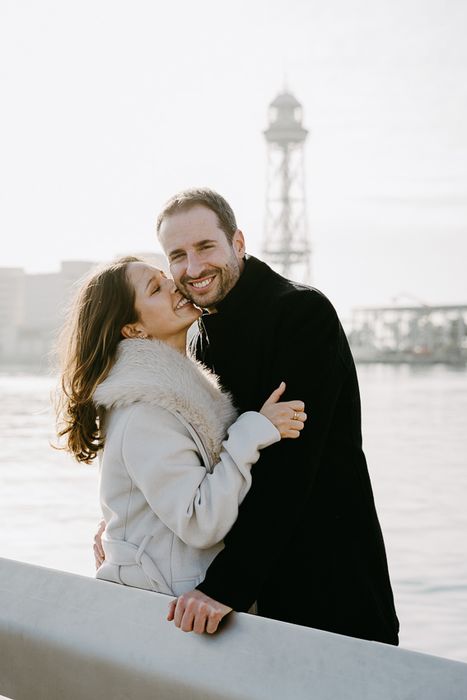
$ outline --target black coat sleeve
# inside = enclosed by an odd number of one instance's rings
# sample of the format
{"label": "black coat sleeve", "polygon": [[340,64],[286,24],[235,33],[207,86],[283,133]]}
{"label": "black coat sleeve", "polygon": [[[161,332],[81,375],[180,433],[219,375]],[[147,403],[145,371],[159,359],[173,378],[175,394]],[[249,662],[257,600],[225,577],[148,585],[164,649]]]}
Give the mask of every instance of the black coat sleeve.
{"label": "black coat sleeve", "polygon": [[238,519],[225,540],[225,547],[209,567],[205,579],[198,587],[201,591],[238,611],[248,610],[257,597],[263,583],[273,572],[277,559],[292,537],[309,499],[310,490],[320,466],[320,459],[332,422],[334,412],[346,371],[345,351],[348,346],[336,313],[328,300],[317,292],[306,290],[296,291],[282,305],[278,312],[274,331],[272,335],[270,371],[268,391],[272,391],[283,379],[288,386],[282,400],[303,399],[308,418],[299,439],[284,439],[279,443],[264,450],[254,470],[252,487],[240,509]]}

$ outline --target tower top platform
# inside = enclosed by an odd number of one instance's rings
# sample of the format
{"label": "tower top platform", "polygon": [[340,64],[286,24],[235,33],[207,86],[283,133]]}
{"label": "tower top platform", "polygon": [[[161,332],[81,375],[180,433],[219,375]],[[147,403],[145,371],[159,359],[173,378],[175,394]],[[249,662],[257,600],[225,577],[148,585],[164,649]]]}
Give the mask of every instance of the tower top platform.
{"label": "tower top platform", "polygon": [[293,109],[297,107],[301,108],[302,106],[300,102],[289,92],[282,92],[270,103],[270,107],[283,108],[291,108]]}
{"label": "tower top platform", "polygon": [[286,91],[276,96],[269,106],[269,126],[264,132],[266,140],[270,143],[275,143],[280,146],[284,146],[289,143],[300,143],[304,142],[307,136],[308,132],[302,125],[302,105],[290,92]]}

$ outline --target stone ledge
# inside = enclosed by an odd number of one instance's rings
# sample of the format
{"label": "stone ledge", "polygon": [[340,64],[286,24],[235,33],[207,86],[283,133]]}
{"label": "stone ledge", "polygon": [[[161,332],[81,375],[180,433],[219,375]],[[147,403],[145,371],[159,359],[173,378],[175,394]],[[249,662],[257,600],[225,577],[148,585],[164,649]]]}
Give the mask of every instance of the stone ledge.
{"label": "stone ledge", "polygon": [[216,636],[185,634],[165,620],[169,598],[161,595],[10,560],[0,558],[0,692],[16,700],[87,700],[91,698],[147,700],[209,700],[223,698],[231,700],[302,700],[460,700],[467,697],[467,664],[244,614],[231,614]]}

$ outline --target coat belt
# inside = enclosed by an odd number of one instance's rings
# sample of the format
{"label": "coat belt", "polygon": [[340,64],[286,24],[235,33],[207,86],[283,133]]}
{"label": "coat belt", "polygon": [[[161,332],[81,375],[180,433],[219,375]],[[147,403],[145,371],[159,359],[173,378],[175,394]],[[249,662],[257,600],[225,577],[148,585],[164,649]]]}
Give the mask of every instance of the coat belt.
{"label": "coat belt", "polygon": [[154,560],[150,557],[146,551],[147,544],[152,539],[152,535],[146,535],[139,546],[137,546],[127,541],[109,538],[104,536],[102,540],[105,553],[106,562],[119,566],[132,566],[136,565],[140,568],[147,578],[152,590],[164,594],[173,595],[172,591]]}

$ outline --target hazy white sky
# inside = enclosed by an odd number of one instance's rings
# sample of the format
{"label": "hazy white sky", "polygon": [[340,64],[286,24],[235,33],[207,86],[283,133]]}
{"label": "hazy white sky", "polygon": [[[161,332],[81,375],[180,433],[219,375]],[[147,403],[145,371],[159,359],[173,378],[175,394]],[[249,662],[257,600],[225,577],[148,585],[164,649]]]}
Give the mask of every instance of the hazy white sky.
{"label": "hazy white sky", "polygon": [[303,105],[305,126],[311,130],[306,151],[308,205],[312,243],[314,283],[330,296],[344,315],[353,304],[386,303],[403,292],[427,302],[467,302],[467,3],[463,0],[243,0],[227,3],[217,0],[166,2],[143,0],[0,0],[0,198],[1,266],[21,266],[32,272],[56,270],[61,259],[109,259],[117,253],[155,249],[154,220],[164,200],[180,188],[204,184],[219,190],[231,202],[251,253],[260,254],[265,190],[266,151],[262,131],[266,126],[267,106],[283,86],[284,79]]}

